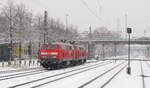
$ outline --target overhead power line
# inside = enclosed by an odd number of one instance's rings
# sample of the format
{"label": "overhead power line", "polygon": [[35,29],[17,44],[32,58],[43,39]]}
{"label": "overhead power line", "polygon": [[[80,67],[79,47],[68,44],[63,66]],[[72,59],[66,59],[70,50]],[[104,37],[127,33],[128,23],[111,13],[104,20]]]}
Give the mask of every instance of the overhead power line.
{"label": "overhead power line", "polygon": [[101,13],[101,9],[102,7],[99,0],[97,0],[99,11],[99,13]]}
{"label": "overhead power line", "polygon": [[91,13],[93,15],[100,21],[102,21],[101,17],[100,19],[99,16],[95,14],[91,8],[89,8],[89,7],[85,1],[83,0],[79,0],[81,1],[84,6],[85,4],[85,6]]}

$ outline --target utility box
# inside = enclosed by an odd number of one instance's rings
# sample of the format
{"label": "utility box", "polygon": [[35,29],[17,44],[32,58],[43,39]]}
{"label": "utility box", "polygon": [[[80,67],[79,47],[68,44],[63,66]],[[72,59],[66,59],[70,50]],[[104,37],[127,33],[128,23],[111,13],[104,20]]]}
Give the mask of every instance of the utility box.
{"label": "utility box", "polygon": [[0,44],[0,61],[6,61],[10,60],[10,45],[8,44]]}

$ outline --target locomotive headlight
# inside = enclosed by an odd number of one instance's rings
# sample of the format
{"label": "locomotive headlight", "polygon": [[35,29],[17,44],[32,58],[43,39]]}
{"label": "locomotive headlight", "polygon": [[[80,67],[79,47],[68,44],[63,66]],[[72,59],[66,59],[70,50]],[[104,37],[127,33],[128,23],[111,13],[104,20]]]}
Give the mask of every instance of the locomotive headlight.
{"label": "locomotive headlight", "polygon": [[41,55],[47,55],[49,53],[45,52],[41,52]]}
{"label": "locomotive headlight", "polygon": [[51,55],[58,55],[58,52],[50,52]]}

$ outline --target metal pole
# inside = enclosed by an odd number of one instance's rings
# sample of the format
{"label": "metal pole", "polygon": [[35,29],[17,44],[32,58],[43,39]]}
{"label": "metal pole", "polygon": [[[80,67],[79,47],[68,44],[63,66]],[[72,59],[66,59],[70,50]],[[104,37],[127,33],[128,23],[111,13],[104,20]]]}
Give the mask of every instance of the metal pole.
{"label": "metal pole", "polygon": [[127,35],[129,36],[128,49],[128,65],[127,72],[130,76],[131,72],[130,61],[130,33]]}
{"label": "metal pole", "polygon": [[11,33],[12,29],[10,26],[10,57],[9,61],[8,66],[11,65],[11,60],[13,59],[12,54],[13,54],[12,51],[12,45],[13,47],[12,42],[12,31]]}
{"label": "metal pole", "polygon": [[117,49],[116,44],[114,44],[114,54],[116,58],[117,55],[116,54],[117,50],[116,47]]}
{"label": "metal pole", "polygon": [[[116,58],[117,54],[117,47],[116,46],[117,44],[115,42],[114,47],[114,54],[116,59],[118,58]],[[116,64],[116,60],[115,61]]]}
{"label": "metal pole", "polygon": [[64,39],[67,39],[68,35],[67,37],[68,29],[68,16],[70,15],[66,14],[66,28],[65,32],[66,38]]}
{"label": "metal pole", "polygon": [[128,34],[129,36],[129,41],[128,44],[129,42],[128,47],[128,66],[130,69],[130,34]]}
{"label": "metal pole", "polygon": [[40,52],[40,41],[39,44],[38,49],[39,47],[38,51],[37,55],[38,54],[37,56],[39,60]]}
{"label": "metal pole", "polygon": [[127,28],[128,38],[128,65],[127,72],[130,76],[131,72],[130,61],[130,35],[132,32],[132,28]]}
{"label": "metal pole", "polygon": [[102,55],[104,61],[105,56],[104,45],[103,43],[102,46]]}
{"label": "metal pole", "polygon": [[19,64],[21,67],[21,52],[22,54],[21,50],[22,52],[21,46],[21,42],[20,40],[19,47]]}
{"label": "metal pole", "polygon": [[10,10],[10,31],[9,29],[10,33],[10,58],[8,64],[8,66],[11,65],[11,61],[13,58],[12,53],[13,55],[12,46],[13,48],[12,35],[12,28],[13,30],[12,25],[12,21],[11,8]]}
{"label": "metal pole", "polygon": [[30,67],[31,64],[32,52],[31,40],[30,39],[29,45],[28,49],[29,47],[29,51],[28,51],[30,56],[29,65]]}
{"label": "metal pole", "polygon": [[70,15],[66,14],[66,32],[68,28],[68,16]]}
{"label": "metal pole", "polygon": [[89,34],[88,39],[89,37],[88,42],[88,59],[91,59],[91,33],[92,35],[91,31],[92,33],[91,29],[91,25],[89,28]]}
{"label": "metal pole", "polygon": [[47,35],[46,37],[47,29],[47,11],[45,11],[44,14],[44,44],[46,41],[46,39]]}
{"label": "metal pole", "polygon": [[46,34],[45,36],[45,30],[44,33],[44,44],[45,42],[45,38]]}

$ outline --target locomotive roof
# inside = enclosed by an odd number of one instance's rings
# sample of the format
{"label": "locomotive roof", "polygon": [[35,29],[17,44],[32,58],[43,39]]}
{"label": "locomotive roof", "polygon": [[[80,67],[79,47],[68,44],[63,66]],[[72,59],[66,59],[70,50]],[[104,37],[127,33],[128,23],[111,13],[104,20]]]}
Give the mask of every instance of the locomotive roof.
{"label": "locomotive roof", "polygon": [[81,45],[76,45],[68,43],[60,42],[52,42],[50,43],[40,43],[43,44],[59,44],[64,45],[73,46],[82,47],[83,48],[85,46]]}
{"label": "locomotive roof", "polygon": [[57,44],[68,45],[73,45],[69,43],[57,42],[53,42],[51,43],[40,43],[43,44]]}
{"label": "locomotive roof", "polygon": [[55,44],[68,45],[73,46],[82,47],[83,49],[83,46],[81,45],[75,45],[68,43],[59,42],[55,42],[51,44]]}
{"label": "locomotive roof", "polygon": [[71,45],[72,47],[73,44],[60,42],[54,42],[50,44],[56,44],[67,45]]}

